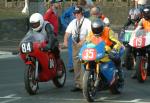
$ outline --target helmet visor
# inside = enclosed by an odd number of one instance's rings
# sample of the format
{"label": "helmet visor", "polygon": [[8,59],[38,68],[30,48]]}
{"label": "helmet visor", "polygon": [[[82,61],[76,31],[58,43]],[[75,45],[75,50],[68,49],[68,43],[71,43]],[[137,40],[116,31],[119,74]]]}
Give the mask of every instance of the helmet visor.
{"label": "helmet visor", "polygon": [[92,32],[93,32],[95,36],[101,36],[101,34],[103,31],[103,27],[99,27],[97,28],[92,28]]}
{"label": "helmet visor", "polygon": [[145,12],[143,14],[145,19],[148,20],[150,19],[150,9],[146,8],[142,11]]}
{"label": "helmet visor", "polygon": [[40,22],[35,22],[37,23],[30,23],[32,28],[38,28],[40,26]]}

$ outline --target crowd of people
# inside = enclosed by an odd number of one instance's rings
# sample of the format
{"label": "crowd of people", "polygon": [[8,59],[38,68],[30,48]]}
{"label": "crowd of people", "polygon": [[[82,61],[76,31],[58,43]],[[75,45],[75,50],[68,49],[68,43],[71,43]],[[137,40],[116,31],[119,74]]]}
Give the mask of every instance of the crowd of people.
{"label": "crowd of people", "polygon": [[[58,14],[58,10],[62,5],[63,0],[51,0],[50,3],[50,7],[43,15],[39,13],[35,13],[30,16],[30,20],[31,28],[33,31],[40,32],[47,34],[48,41],[48,45],[44,48],[42,49],[48,50],[50,49],[55,51],[56,55],[60,53],[58,47],[57,38],[60,25],[61,27],[62,33],[64,33],[64,46],[69,48],[68,49],[68,62],[67,67],[69,72],[73,72],[74,74],[74,87],[70,90],[73,92],[82,90],[82,86],[83,70],[81,67],[81,65],[80,61],[76,58],[80,49],[82,45],[85,41],[89,41],[93,42],[100,37],[105,41],[106,45],[110,47],[112,49],[108,51],[110,53],[110,57],[114,62],[118,70],[119,74],[119,80],[121,84],[124,79],[122,75],[121,64],[121,57],[117,58],[114,58],[113,53],[116,52],[121,52],[122,48],[124,48],[123,44],[119,41],[119,39],[114,36],[114,32],[111,28],[109,19],[104,15],[100,7],[99,6],[95,6],[92,0],[80,0],[76,3],[72,4],[70,7],[63,10],[61,15],[59,17]],[[150,30],[150,7],[145,6],[146,4],[146,0],[132,0],[133,2],[133,7],[129,12],[128,20],[126,24],[124,25],[123,29],[127,28],[130,24],[135,25],[135,31],[136,31],[141,28],[143,28],[146,30]]]}

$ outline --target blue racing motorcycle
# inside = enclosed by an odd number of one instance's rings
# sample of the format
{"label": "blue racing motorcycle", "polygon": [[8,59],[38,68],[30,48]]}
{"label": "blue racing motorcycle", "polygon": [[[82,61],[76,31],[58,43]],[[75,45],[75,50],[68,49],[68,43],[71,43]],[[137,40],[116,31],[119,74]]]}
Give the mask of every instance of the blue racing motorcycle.
{"label": "blue racing motorcycle", "polygon": [[118,71],[115,66],[114,63],[109,57],[108,53],[106,53],[105,48],[107,48],[104,41],[102,40],[95,44],[91,42],[88,42],[84,43],[80,50],[78,55],[83,67],[84,67],[85,72],[84,70],[83,81],[83,94],[87,101],[92,102],[94,101],[96,94],[96,92],[100,90],[109,89],[112,94],[117,94],[121,93],[123,88],[119,85],[118,78],[119,80]]}

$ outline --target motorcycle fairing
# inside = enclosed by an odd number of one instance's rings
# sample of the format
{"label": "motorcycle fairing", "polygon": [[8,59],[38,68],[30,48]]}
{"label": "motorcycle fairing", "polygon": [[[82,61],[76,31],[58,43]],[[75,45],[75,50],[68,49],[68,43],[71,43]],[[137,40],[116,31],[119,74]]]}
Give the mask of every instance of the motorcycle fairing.
{"label": "motorcycle fairing", "polygon": [[129,42],[130,38],[132,34],[133,30],[125,30],[125,33],[123,37],[122,42]]}
{"label": "motorcycle fairing", "polygon": [[147,32],[143,30],[139,30],[139,32],[138,30],[136,34],[132,34],[129,44],[130,45],[133,47],[138,48],[142,48],[147,46],[150,45],[150,32]]}
{"label": "motorcycle fairing", "polygon": [[[105,53],[105,42],[103,41],[101,42],[97,45],[93,44],[92,42],[84,43],[79,52],[79,59],[90,61],[97,60],[103,57],[104,57]],[[91,58],[91,54],[93,54],[93,56],[97,56],[95,58]]]}
{"label": "motorcycle fairing", "polygon": [[102,63],[100,66],[100,70],[101,72],[107,80],[109,84],[112,82],[115,77],[116,69],[114,63],[112,61],[108,61],[110,62]]}
{"label": "motorcycle fairing", "polygon": [[[46,38],[44,34],[35,34],[33,33],[32,35],[32,32],[28,32],[25,37],[24,37],[20,43],[19,47],[21,48],[21,44],[26,42],[29,43],[29,42],[33,44],[32,49],[33,47],[33,51],[28,52],[30,53],[26,52],[28,53],[22,53],[22,51],[20,56],[25,62],[26,64],[26,55],[28,55],[28,56],[37,58],[37,59],[39,62],[41,69],[41,71],[38,76],[39,76],[38,78],[40,82],[44,82],[49,80],[56,76],[56,69],[53,69],[56,67],[56,63],[53,64],[53,66],[49,66],[49,61],[50,59],[53,60],[55,59],[54,55],[51,53],[41,51],[40,49],[41,45],[42,47],[46,45]],[[51,69],[48,68],[51,67]],[[52,62],[51,63],[52,65]]]}

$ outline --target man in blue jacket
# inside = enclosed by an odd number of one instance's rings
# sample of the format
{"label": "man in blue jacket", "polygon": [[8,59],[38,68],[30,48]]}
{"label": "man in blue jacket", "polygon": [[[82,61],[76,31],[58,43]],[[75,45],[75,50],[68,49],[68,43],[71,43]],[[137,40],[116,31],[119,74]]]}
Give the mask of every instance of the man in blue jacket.
{"label": "man in blue jacket", "polygon": [[[73,13],[75,6],[76,5],[72,5],[72,6],[68,8],[65,10],[64,11],[61,16],[60,18],[62,26],[63,31],[64,33],[67,27],[70,22],[71,21],[75,18],[73,14]],[[68,39],[68,62],[67,67],[69,71],[69,72],[73,72],[73,65],[72,50],[72,40],[71,35]]]}

